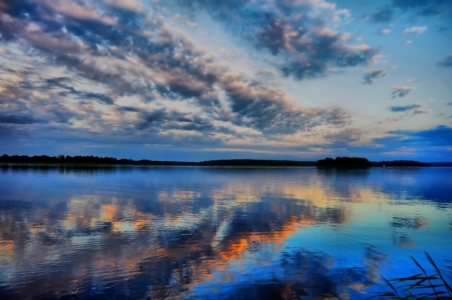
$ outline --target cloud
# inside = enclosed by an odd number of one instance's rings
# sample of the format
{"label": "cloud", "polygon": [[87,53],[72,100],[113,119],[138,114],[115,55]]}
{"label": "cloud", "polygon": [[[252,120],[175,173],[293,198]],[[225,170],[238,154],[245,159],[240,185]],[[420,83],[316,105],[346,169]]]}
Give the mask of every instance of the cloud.
{"label": "cloud", "polygon": [[[366,64],[373,59],[377,50],[333,28],[347,13],[324,1],[290,1],[268,2],[272,9],[249,2],[194,2],[223,22],[237,18],[240,22],[231,25],[233,31],[242,24],[251,30],[239,32],[244,45],[257,51],[259,57],[272,58],[273,69],[257,71],[255,75],[244,74],[219,61],[215,53],[197,45],[195,41],[181,31],[172,13],[165,18],[156,13],[145,14],[145,6],[139,14],[131,14],[132,10],[106,4],[100,1],[63,1],[47,2],[43,0],[38,6],[24,3],[20,9],[13,4],[1,15],[0,30],[3,42],[7,39],[12,50],[4,54],[5,59],[0,67],[6,79],[0,82],[0,120],[5,128],[28,129],[31,134],[51,136],[46,129],[51,128],[68,139],[92,139],[92,143],[105,143],[116,140],[121,142],[215,147],[221,144],[222,148],[279,145],[283,142],[292,145],[300,141],[300,137],[324,129],[329,135],[319,135],[344,146],[357,145],[365,138],[363,131],[349,128],[353,115],[341,106],[300,106],[278,85],[270,83],[279,71],[300,80],[328,75],[332,67],[349,67]],[[381,69],[370,69],[363,74],[363,83],[371,84],[388,74]],[[96,13],[87,18],[64,9],[71,3]],[[415,88],[398,86],[393,88],[392,97],[404,97]],[[426,113],[419,107],[412,107],[412,114]],[[300,15],[290,14],[291,9]]]}
{"label": "cloud", "polygon": [[430,111],[423,109],[417,108],[413,111],[412,115],[414,115],[427,113]]}
{"label": "cloud", "polygon": [[87,50],[88,46],[82,42],[72,38],[64,34],[56,32],[52,33],[47,33],[39,26],[35,23],[31,23],[26,26],[20,33],[31,43],[37,48],[66,54],[71,53],[82,53]]}
{"label": "cloud", "polygon": [[326,134],[324,137],[327,143],[333,145],[337,148],[343,148],[349,146],[354,146],[359,145],[361,140],[365,139],[365,133],[363,130],[355,128],[345,128],[337,132],[331,133]]}
{"label": "cloud", "polygon": [[417,108],[421,107],[419,106],[421,105],[412,104],[414,105],[398,106],[393,106],[389,107],[389,110],[393,112],[403,112],[408,111]]}
{"label": "cloud", "polygon": [[349,16],[350,11],[339,9],[335,5],[322,0],[294,1],[265,1],[265,5],[258,4],[253,1],[206,1],[198,0],[187,2],[176,1],[177,4],[188,6],[195,10],[203,9],[220,21],[235,35],[239,34],[244,42],[253,47],[276,57],[275,62],[282,74],[300,80],[328,75],[331,67],[345,68],[368,64],[372,61],[379,50],[363,43],[358,43],[353,40],[348,33],[343,33],[332,29],[334,25]]}
{"label": "cloud", "polygon": [[147,129],[151,129],[155,126],[158,130],[165,129],[177,130],[196,131],[201,132],[206,131],[210,131],[213,129],[213,125],[210,119],[201,117],[194,114],[189,114],[181,112],[175,111],[169,111],[165,108],[161,108],[153,111],[139,111],[140,115],[139,120],[140,120],[136,125],[137,128],[141,130]]}
{"label": "cloud", "polygon": [[421,130],[395,130],[386,132],[387,136],[373,139],[371,144],[360,145],[357,147],[347,147],[348,151],[354,153],[361,153],[367,157],[374,157],[374,160],[411,159],[430,162],[435,161],[450,161],[450,149],[452,149],[452,128],[447,126],[442,125],[437,127]]}
{"label": "cloud", "polygon": [[373,23],[384,23],[388,22],[392,20],[394,15],[394,11],[391,7],[387,6],[386,6],[372,13],[365,15],[366,18]]}
{"label": "cloud", "polygon": [[3,37],[14,39],[23,38],[29,43],[38,49],[51,51],[56,53],[67,54],[72,54],[81,53],[88,50],[88,46],[81,41],[69,35],[59,31],[48,32],[48,31],[36,22],[27,22],[23,20],[6,15],[2,15],[1,18],[0,32],[1,34],[0,39]]}
{"label": "cloud", "polygon": [[[452,25],[452,1],[446,0],[390,0],[387,4],[370,13],[364,14],[364,18],[374,24],[383,23],[388,23],[398,18],[404,18],[409,17],[411,21],[416,20],[417,17],[427,17],[436,19],[442,23],[435,26],[438,30],[438,32],[445,33]],[[413,27],[411,28],[407,28],[402,32],[405,34],[419,34],[425,31],[424,27]],[[380,34],[384,34],[382,31]]]}
{"label": "cloud", "polygon": [[199,26],[199,25],[193,22],[188,21],[185,19],[179,14],[176,14],[172,15],[172,18],[178,22],[191,28],[198,28]]}
{"label": "cloud", "polygon": [[452,7],[451,2],[447,0],[419,0],[415,1],[409,0],[392,0],[392,7],[396,8],[404,12],[407,11],[411,12],[417,15],[428,16],[438,16],[442,14],[440,13],[446,12]]}
{"label": "cloud", "polygon": [[452,102],[448,102],[446,105],[452,106]]}
{"label": "cloud", "polygon": [[30,116],[22,115],[1,115],[0,113],[0,123],[7,124],[28,124],[43,123],[43,121],[38,119],[36,119]]}
{"label": "cloud", "polygon": [[400,13],[409,14],[415,16],[419,16],[430,17],[430,16],[446,18],[450,18],[450,11],[452,7],[452,3],[447,0],[415,0],[417,1],[409,0],[393,0],[386,5],[371,13],[365,14],[366,18],[373,23],[380,23],[389,22],[393,20],[396,14]]}
{"label": "cloud", "polygon": [[118,9],[122,9],[133,12],[138,13],[142,12],[143,10],[143,5],[140,1],[134,0],[103,0],[103,3],[107,5]]}
{"label": "cloud", "polygon": [[60,96],[66,97],[70,95],[75,95],[77,98],[82,100],[93,99],[99,100],[101,103],[105,104],[110,105],[114,104],[114,100],[110,97],[102,93],[98,93],[82,91],[77,90],[72,86],[70,86],[70,78],[62,77],[58,78],[51,78],[45,79],[46,85],[45,89],[51,89],[49,90],[60,88],[64,90],[57,93]]}
{"label": "cloud", "polygon": [[401,32],[404,34],[420,34],[426,31],[427,29],[427,27],[425,26],[420,26],[416,27],[412,27],[406,28]]}
{"label": "cloud", "polygon": [[414,131],[393,131],[387,132],[398,136],[405,145],[418,148],[418,145],[438,147],[448,146],[452,146],[452,127],[441,125],[434,128],[426,130]]}
{"label": "cloud", "polygon": [[386,29],[382,29],[379,33],[382,35],[386,35],[390,33],[391,31],[391,29],[389,28],[384,28]]}
{"label": "cloud", "polygon": [[450,55],[449,55],[444,58],[438,62],[438,65],[445,67],[451,67],[452,65],[452,54]]}
{"label": "cloud", "polygon": [[114,100],[106,95],[101,93],[85,92],[78,91],[74,89],[70,90],[72,91],[66,92],[61,92],[58,94],[62,96],[66,96],[70,93],[71,93],[78,96],[76,98],[85,100],[90,99],[95,99],[104,104],[110,105],[114,104]]}
{"label": "cloud", "polygon": [[376,69],[372,70],[367,70],[366,69],[365,74],[363,77],[363,84],[372,84],[379,78],[381,78],[387,76],[388,74],[381,69]]}
{"label": "cloud", "polygon": [[[199,46],[179,29],[165,23],[165,19],[155,14],[130,14],[130,9],[123,13],[117,7],[110,9],[111,5],[101,6],[100,2],[73,2],[85,8],[89,7],[98,14],[95,20],[80,17],[63,9],[68,1],[42,2],[41,7],[46,9],[45,15],[24,4],[21,14],[12,9],[2,16],[0,31],[12,44],[17,45],[17,52],[8,54],[10,59],[3,67],[21,75],[10,80],[21,80],[20,84],[4,84],[0,99],[0,113],[6,120],[30,124],[35,120],[41,121],[34,130],[44,130],[43,124],[64,130],[73,130],[73,136],[85,137],[90,133],[102,133],[102,140],[146,141],[150,143],[213,145],[268,143],[274,143],[283,137],[310,131],[317,127],[340,128],[350,123],[351,114],[342,107],[299,107],[283,89],[265,83],[263,75],[249,76],[235,71],[229,66],[218,61],[215,54]],[[345,44],[345,35],[327,29],[326,25],[321,23],[316,27],[311,24],[309,35],[324,40],[327,56],[332,52],[333,58],[314,53],[310,59],[317,59],[324,69],[334,59],[339,59],[341,65],[353,64],[360,58],[353,58],[354,53],[370,50],[369,46]],[[331,5],[315,8],[329,11],[333,17],[339,13]],[[107,26],[102,17],[114,16],[115,26]],[[299,54],[292,54],[288,47],[279,50],[287,57],[293,58]],[[314,12],[315,2],[306,7],[310,14]],[[260,33],[266,25],[253,28]]]}
{"label": "cloud", "polygon": [[391,92],[392,97],[390,98],[400,97],[404,97],[408,95],[410,93],[415,89],[415,87],[403,86],[395,86],[392,88],[393,90],[392,94]]}
{"label": "cloud", "polygon": [[[72,80],[67,78],[55,78],[48,81],[41,77],[49,71],[48,61],[36,61],[22,62],[22,68],[17,69],[17,61],[10,59],[2,62],[1,70],[9,69],[10,77],[0,81],[0,114],[4,123],[12,124],[33,125],[28,129],[22,125],[21,130],[34,130],[39,131],[46,126],[72,126],[74,122],[92,122],[100,117],[99,111],[90,103],[81,101],[77,102],[73,102],[67,95],[60,95],[60,91],[64,90],[63,84]],[[90,95],[102,97],[105,95]],[[14,57],[14,53],[9,55]]]}
{"label": "cloud", "polygon": [[425,109],[420,108],[420,105],[414,104],[410,105],[402,106],[394,106],[388,107],[390,111],[395,112],[406,112],[412,110],[412,114],[410,115],[415,115],[429,113],[429,111]]}
{"label": "cloud", "polygon": [[115,23],[115,19],[109,15],[103,14],[100,11],[93,3],[85,2],[72,1],[56,0],[36,0],[36,2],[47,7],[55,12],[63,15],[69,17],[80,20],[89,21],[94,21],[103,23],[107,25],[112,25]]}

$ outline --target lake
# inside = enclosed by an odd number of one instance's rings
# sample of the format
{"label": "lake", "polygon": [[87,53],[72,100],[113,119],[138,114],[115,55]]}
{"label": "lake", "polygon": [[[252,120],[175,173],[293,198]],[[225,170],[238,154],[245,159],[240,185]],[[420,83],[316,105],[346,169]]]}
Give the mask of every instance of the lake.
{"label": "lake", "polygon": [[55,167],[4,167],[0,168],[0,299],[145,299],[148,291],[152,299],[312,299],[365,299],[386,288],[380,276],[391,278],[421,273],[409,256],[415,257],[429,273],[433,271],[423,252],[429,252],[447,279],[452,280],[452,167],[342,169],[292,168],[137,167],[94,168],[90,169]]}

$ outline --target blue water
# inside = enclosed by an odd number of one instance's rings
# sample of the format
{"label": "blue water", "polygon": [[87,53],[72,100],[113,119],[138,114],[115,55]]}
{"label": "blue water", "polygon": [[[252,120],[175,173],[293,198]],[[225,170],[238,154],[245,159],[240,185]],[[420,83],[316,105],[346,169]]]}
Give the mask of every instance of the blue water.
{"label": "blue water", "polygon": [[20,168],[2,167],[0,171],[0,299],[145,299],[148,292],[153,299],[312,299],[317,298],[364,299],[387,289],[380,276],[392,278],[417,274],[419,270],[409,256],[415,257],[431,273],[435,272],[426,259],[424,250],[430,254],[449,281],[452,277],[452,167],[345,169],[285,168],[139,167],[125,167],[96,169],[38,168]]}

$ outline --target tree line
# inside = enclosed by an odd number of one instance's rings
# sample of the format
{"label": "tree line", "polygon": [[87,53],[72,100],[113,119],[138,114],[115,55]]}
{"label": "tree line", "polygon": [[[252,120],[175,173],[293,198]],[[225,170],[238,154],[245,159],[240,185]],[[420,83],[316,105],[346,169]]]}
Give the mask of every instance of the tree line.
{"label": "tree line", "polygon": [[42,155],[38,156],[16,155],[11,156],[4,154],[0,159],[0,163],[7,164],[55,164],[78,165],[138,165],[191,166],[245,166],[286,167],[315,166],[320,167],[361,167],[384,166],[415,166],[450,165],[450,163],[426,163],[410,160],[400,160],[372,162],[365,158],[353,157],[337,157],[334,159],[329,157],[316,161],[269,160],[247,159],[238,159],[212,160],[197,162],[163,161],[142,159],[142,160],[123,159],[118,159],[114,157],[82,156],[68,156],[64,155],[54,156]]}
{"label": "tree line", "polygon": [[63,155],[55,156],[50,156],[44,155],[38,156],[16,155],[10,156],[5,154],[0,157],[0,163],[17,164],[69,164],[76,165],[80,164],[113,165],[165,165],[210,166],[282,166],[314,166],[316,162],[310,162],[283,160],[266,160],[244,159],[214,160],[195,162],[163,161],[142,159],[143,160],[119,159],[112,157],[84,156],[67,156]]}
{"label": "tree line", "polygon": [[372,162],[365,158],[353,157],[336,157],[335,159],[329,157],[316,161],[316,166],[321,167],[361,167],[384,166],[382,167],[391,166],[431,166],[431,163],[427,163],[411,160],[402,160],[384,161]]}
{"label": "tree line", "polygon": [[38,156],[16,155],[10,156],[5,154],[0,157],[0,163],[36,164],[88,164],[111,165],[175,165],[192,164],[187,162],[160,161],[146,160],[147,159],[140,160],[124,159],[126,158],[119,159],[112,157],[84,156],[67,156],[63,155],[55,156],[50,156],[44,155]]}

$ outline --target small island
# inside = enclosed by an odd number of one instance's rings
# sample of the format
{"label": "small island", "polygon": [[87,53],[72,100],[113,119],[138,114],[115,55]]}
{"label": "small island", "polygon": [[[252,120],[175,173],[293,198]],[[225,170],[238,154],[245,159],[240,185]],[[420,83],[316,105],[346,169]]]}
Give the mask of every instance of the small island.
{"label": "small island", "polygon": [[403,167],[414,167],[427,166],[431,166],[434,164],[410,160],[402,160],[386,161],[372,162],[365,158],[353,157],[336,157],[335,159],[328,157],[327,158],[319,160],[315,163],[317,167],[326,167],[349,168],[353,168],[360,167],[358,168],[369,167],[388,167],[392,166]]}

